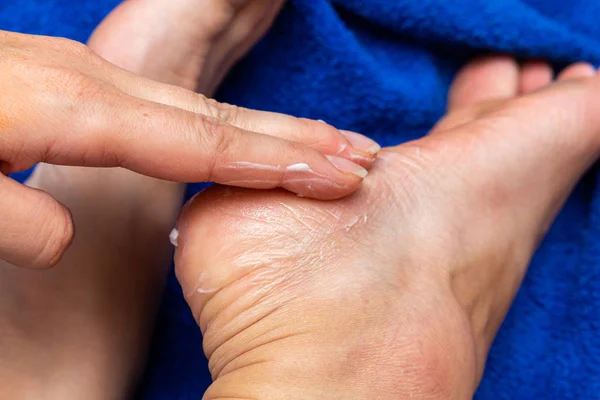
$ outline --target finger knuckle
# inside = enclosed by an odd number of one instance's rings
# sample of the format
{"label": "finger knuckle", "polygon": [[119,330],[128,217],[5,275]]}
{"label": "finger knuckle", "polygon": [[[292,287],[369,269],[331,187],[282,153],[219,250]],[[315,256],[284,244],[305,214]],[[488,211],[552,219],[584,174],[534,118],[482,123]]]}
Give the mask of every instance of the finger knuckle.
{"label": "finger knuckle", "polygon": [[239,136],[238,130],[228,125],[224,124],[220,121],[209,117],[199,116],[196,120],[196,132],[200,135],[203,144],[209,153],[210,165],[208,180],[212,180],[214,170],[216,166],[229,161],[230,155],[235,151],[232,147],[238,142]]}
{"label": "finger knuckle", "polygon": [[38,233],[37,245],[34,251],[33,267],[51,267],[57,264],[60,260],[72,241],[74,236],[74,228],[71,214],[68,208],[58,202],[48,194],[40,191],[39,193],[37,209],[43,214],[39,220],[41,228]]}
{"label": "finger knuckle", "polygon": [[99,123],[104,126],[103,115],[97,115],[102,111],[106,109],[105,105],[118,101],[116,89],[101,81],[88,76],[85,74],[75,70],[63,67],[47,67],[46,74],[48,75],[49,85],[54,93],[51,100],[61,107],[59,108],[80,126],[87,126],[91,124],[95,126]]}
{"label": "finger knuckle", "polygon": [[95,53],[86,45],[80,42],[73,40],[65,38],[55,38],[55,46],[57,50],[63,53],[67,53],[72,56],[85,58],[89,58],[93,57]]}
{"label": "finger knuckle", "polygon": [[82,69],[93,70],[97,72],[107,72],[105,71],[109,66],[111,64],[101,57],[87,45],[77,41],[64,38],[56,38],[52,47],[55,53],[53,58],[59,63],[73,67],[80,66]]}
{"label": "finger knuckle", "polygon": [[240,115],[241,109],[237,106],[219,102],[213,99],[206,99],[205,102],[207,106],[209,115],[214,118],[225,123],[233,125],[237,125],[240,121],[239,117]]}
{"label": "finger knuckle", "polygon": [[85,100],[89,100],[96,99],[100,94],[104,92],[106,85],[103,83],[84,74],[74,70],[63,68],[56,68],[54,76],[59,84],[62,84],[66,91],[67,95],[78,102]]}
{"label": "finger knuckle", "polygon": [[210,122],[205,122],[210,134],[214,141],[214,152],[215,156],[221,158],[225,157],[232,152],[232,146],[234,145],[236,136],[235,131],[226,126],[214,121]]}

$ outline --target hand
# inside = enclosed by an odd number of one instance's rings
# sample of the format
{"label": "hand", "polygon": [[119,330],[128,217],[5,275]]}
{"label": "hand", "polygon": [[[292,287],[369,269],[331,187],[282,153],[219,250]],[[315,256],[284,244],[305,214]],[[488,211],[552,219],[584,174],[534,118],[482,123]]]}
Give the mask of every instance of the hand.
{"label": "hand", "polygon": [[[2,343],[0,347],[0,398],[111,399],[128,399],[144,368],[151,336],[172,254],[168,238],[182,203],[185,185],[148,177],[120,168],[89,168],[40,164],[25,184],[45,191],[70,209],[78,231],[74,243],[55,267],[47,271],[13,268],[0,260],[0,320]],[[191,89],[218,81],[213,72],[223,73],[224,59],[215,59],[244,53],[254,42],[241,42],[232,33],[241,33],[239,21],[250,27],[250,37],[268,27],[261,24],[265,16],[275,12],[264,0],[253,0],[234,11],[232,19],[218,17],[230,15],[236,2],[219,0],[127,0],[100,24],[90,39],[89,48],[105,59],[146,78]]]}
{"label": "hand", "polygon": [[[325,124],[271,113],[252,111],[221,104],[186,90],[152,81],[125,71],[102,59],[85,46],[69,40],[0,32],[0,88],[4,96],[0,100],[0,171],[4,174],[27,169],[39,162],[66,165],[105,167],[123,167],[149,176],[176,181],[211,181],[243,187],[270,188],[280,186],[304,196],[331,199],[346,195],[357,189],[366,173],[359,163],[367,167],[372,163],[377,147],[359,135],[341,132]],[[0,239],[0,258],[18,266],[45,267],[56,264],[73,238],[73,226],[68,210],[46,194],[20,185],[0,174],[0,217],[4,234]]]}

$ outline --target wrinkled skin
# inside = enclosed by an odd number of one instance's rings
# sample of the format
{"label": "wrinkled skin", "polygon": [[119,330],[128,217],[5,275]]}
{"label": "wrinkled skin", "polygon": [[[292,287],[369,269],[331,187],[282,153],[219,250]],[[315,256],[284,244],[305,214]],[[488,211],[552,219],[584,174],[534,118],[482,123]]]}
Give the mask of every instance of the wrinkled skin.
{"label": "wrinkled skin", "polygon": [[534,250],[579,177],[597,159],[600,142],[600,79],[590,65],[575,64],[561,74],[559,83],[550,85],[551,69],[543,63],[530,63],[520,68],[511,58],[498,56],[477,60],[461,71],[452,88],[449,113],[426,138],[383,150],[360,191],[343,200],[324,202],[299,198],[281,191],[261,192],[216,186],[198,195],[186,206],[180,218],[176,270],[190,306],[204,335],[204,346],[215,381],[203,399],[471,399],[482,374],[488,350],[518,288]]}

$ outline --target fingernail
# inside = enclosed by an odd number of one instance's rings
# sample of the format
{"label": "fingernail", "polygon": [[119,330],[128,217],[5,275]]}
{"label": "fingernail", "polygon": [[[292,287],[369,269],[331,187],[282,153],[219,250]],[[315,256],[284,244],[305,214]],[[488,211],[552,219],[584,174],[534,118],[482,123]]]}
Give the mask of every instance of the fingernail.
{"label": "fingernail", "polygon": [[349,131],[341,130],[342,135],[348,140],[353,147],[359,150],[364,151],[371,154],[377,154],[381,150],[381,146],[376,142],[368,137],[361,134]]}
{"label": "fingernail", "polygon": [[176,228],[172,230],[169,236],[169,239],[171,243],[174,247],[178,247],[178,244],[179,232]]}
{"label": "fingernail", "polygon": [[343,172],[351,173],[361,178],[365,178],[369,172],[366,169],[357,164],[353,163],[353,162],[341,157],[326,155],[330,162],[339,170]]}

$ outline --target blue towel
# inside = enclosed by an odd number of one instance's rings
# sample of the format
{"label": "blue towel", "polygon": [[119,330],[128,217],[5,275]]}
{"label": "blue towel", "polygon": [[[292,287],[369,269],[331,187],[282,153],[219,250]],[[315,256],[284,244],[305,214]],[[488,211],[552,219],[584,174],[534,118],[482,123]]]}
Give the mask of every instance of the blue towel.
{"label": "blue towel", "polygon": [[[474,54],[490,50],[514,53],[520,57],[539,57],[552,60],[557,67],[571,61],[584,60],[600,63],[600,0],[292,0],[285,8],[271,32],[228,78],[218,95],[221,100],[253,108],[271,110],[328,121],[336,126],[367,133],[386,146],[423,136],[444,112],[446,91],[456,69]],[[487,370],[477,394],[476,399],[600,399],[600,245],[600,205],[596,172],[592,170],[576,189],[534,259],[524,283],[491,351]],[[210,382],[201,347],[201,338],[175,280],[171,276],[164,300],[147,373],[140,391],[140,397],[146,399],[197,399]],[[116,4],[116,0],[0,0],[0,29],[65,36],[84,41],[97,23]],[[189,185],[189,196],[198,191],[199,185]]]}

